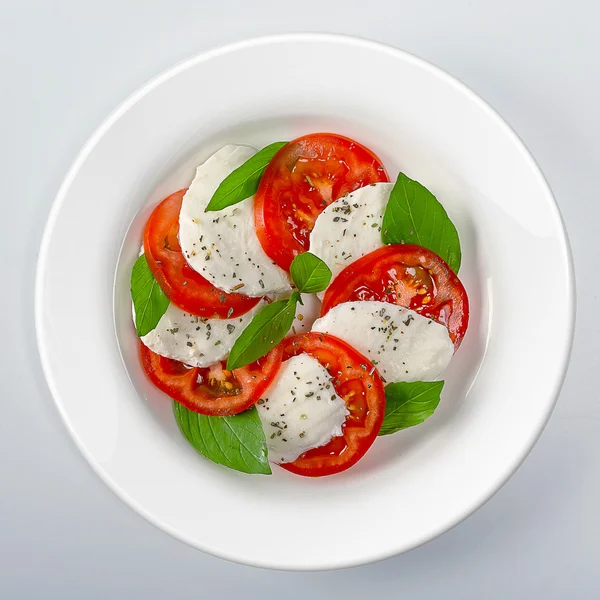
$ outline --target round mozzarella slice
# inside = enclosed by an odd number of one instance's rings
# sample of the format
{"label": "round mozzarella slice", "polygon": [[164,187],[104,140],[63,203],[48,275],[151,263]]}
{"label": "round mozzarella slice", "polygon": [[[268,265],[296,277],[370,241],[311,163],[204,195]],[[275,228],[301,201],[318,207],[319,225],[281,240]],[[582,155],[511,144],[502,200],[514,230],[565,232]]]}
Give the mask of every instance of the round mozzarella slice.
{"label": "round mozzarella slice", "polygon": [[381,226],[385,209],[394,183],[376,183],[361,188],[334,201],[320,214],[310,235],[310,251],[324,261],[332,271],[332,279],[350,263],[383,246],[381,239]]}
{"label": "round mozzarella slice", "polygon": [[281,463],[292,462],[307,450],[325,445],[334,437],[342,434],[342,427],[348,413],[344,400],[335,393],[331,378],[325,368],[314,358],[305,353],[292,357],[283,363],[277,376],[256,406],[265,434],[269,451],[269,458],[272,462]]}
{"label": "round mozzarella slice", "polygon": [[360,301],[339,304],[313,324],[313,330],[333,335],[347,342],[373,362],[386,382],[434,381],[446,367],[453,355],[454,347],[446,327],[411,310],[394,304],[376,301]]}
{"label": "round mozzarella slice", "polygon": [[267,302],[262,301],[242,316],[229,319],[203,319],[185,312],[175,305],[171,303],[157,324],[156,328],[141,338],[142,342],[154,352],[162,356],[176,360],[195,367],[207,367],[226,358],[236,340],[255,315]]}
{"label": "round mozzarella slice", "polygon": [[290,291],[288,275],[274,263],[263,251],[254,228],[254,196],[220,211],[204,212],[221,181],[257,152],[249,146],[229,145],[223,147],[197,168],[195,177],[183,199],[179,220],[179,240],[182,251],[189,265],[218,288],[229,293],[234,291],[253,297],[261,297],[268,293]]}

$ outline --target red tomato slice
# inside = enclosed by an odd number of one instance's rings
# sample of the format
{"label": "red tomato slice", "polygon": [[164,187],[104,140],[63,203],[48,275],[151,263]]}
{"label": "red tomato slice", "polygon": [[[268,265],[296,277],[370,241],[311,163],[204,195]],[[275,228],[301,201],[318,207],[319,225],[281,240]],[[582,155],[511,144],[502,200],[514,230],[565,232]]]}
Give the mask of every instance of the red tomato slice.
{"label": "red tomato slice", "polygon": [[186,191],[182,189],[167,197],[155,208],[146,225],[144,236],[144,250],[149,267],[161,288],[169,299],[180,308],[192,314],[205,318],[231,318],[244,314],[259,302],[261,298],[251,298],[241,294],[222,292],[189,266],[183,255],[178,241],[179,223],[179,215],[183,197]]}
{"label": "red tomato slice", "polygon": [[346,470],[360,460],[372,444],[379,433],[385,415],[385,395],[383,383],[373,364],[348,344],[333,336],[316,332],[294,335],[283,341],[283,360],[302,353],[306,353],[318,360],[328,371],[333,379],[333,386],[338,395],[344,399],[350,414],[342,426],[343,434],[334,438],[324,446],[307,451],[293,462],[280,465],[285,469],[300,475],[316,477],[334,474]]}
{"label": "red tomato slice", "polygon": [[379,158],[367,148],[348,138],[331,133],[317,133],[300,137],[286,145],[273,157],[262,178],[256,195],[254,209],[256,231],[265,253],[282,268],[289,271],[290,264],[296,255],[309,249],[309,237],[316,219],[326,206],[340,197],[368,184],[390,180]]}
{"label": "red tomato slice", "polygon": [[283,352],[279,346],[274,348],[265,356],[251,364],[232,371],[226,370],[224,361],[208,368],[188,368],[181,362],[160,356],[141,343],[141,358],[144,369],[155,386],[173,399],[192,411],[206,415],[217,416],[233,415],[248,409],[255,404],[277,373],[281,365]]}
{"label": "red tomato slice", "polygon": [[397,244],[385,246],[368,254],[352,263],[338,274],[325,293],[321,310],[321,316],[338,304],[351,301],[372,300],[394,303],[411,309],[446,326],[457,350],[468,327],[469,308],[467,294],[461,282],[445,261],[432,251],[416,245],[406,244]]}

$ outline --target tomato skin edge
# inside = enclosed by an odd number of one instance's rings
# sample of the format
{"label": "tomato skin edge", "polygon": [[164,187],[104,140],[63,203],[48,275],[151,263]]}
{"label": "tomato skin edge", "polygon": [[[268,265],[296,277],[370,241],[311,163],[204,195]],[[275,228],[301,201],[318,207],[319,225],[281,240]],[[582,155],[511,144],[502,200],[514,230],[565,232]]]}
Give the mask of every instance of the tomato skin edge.
{"label": "tomato skin edge", "polygon": [[[289,272],[291,262],[296,255],[310,250],[306,238],[301,242],[297,235],[298,227],[304,231],[300,236],[307,236],[306,232],[311,230],[318,215],[329,204],[345,194],[372,183],[389,181],[389,176],[381,160],[367,147],[345,136],[333,133],[319,132],[301,136],[291,141],[274,155],[261,179],[255,198],[254,211],[255,228],[260,244],[267,255],[283,269]],[[318,196],[322,202],[307,209],[309,215],[294,204],[293,217],[282,204],[281,186],[294,195],[292,202],[299,202],[303,196],[297,175],[292,174],[301,158],[313,162],[318,158],[337,159],[349,169],[344,176],[335,175],[334,171],[325,170],[328,181],[332,186],[328,194]],[[307,219],[302,226],[297,221],[298,209]],[[312,180],[308,177],[312,190],[321,194],[322,190],[319,186],[313,187]],[[294,167],[289,166],[295,157]]]}
{"label": "tomato skin edge", "polygon": [[[178,218],[183,198],[188,189],[184,188],[169,195],[155,206],[144,227],[143,242],[144,251],[148,265],[159,286],[172,303],[186,312],[202,318],[234,318],[244,314],[253,308],[260,302],[260,298],[251,298],[237,292],[229,293],[222,292],[205,278],[190,267],[181,251],[177,238],[179,225]],[[167,238],[174,248],[165,249]]]}
{"label": "tomato skin edge", "polygon": [[[309,450],[292,462],[279,464],[283,469],[298,475],[309,477],[317,477],[333,475],[345,471],[360,461],[374,442],[381,428],[385,415],[385,392],[383,382],[372,362],[362,355],[354,348],[346,342],[331,335],[313,332],[294,335],[286,340],[288,348],[296,338],[303,343],[302,337],[311,341],[321,338],[329,343],[334,344],[336,349],[345,352],[344,362],[348,361],[351,356],[353,362],[357,362],[356,372],[365,374],[369,386],[367,392],[372,399],[372,405],[369,405],[369,413],[366,418],[368,422],[368,428],[360,428],[349,425],[349,417],[345,420],[343,436],[335,437],[322,447]],[[306,458],[307,454],[316,454],[321,448],[326,449],[328,445],[342,437],[347,440],[347,435],[351,441],[339,456],[343,457],[342,461],[329,460],[328,464],[319,464],[319,457]],[[285,347],[283,361],[287,358],[288,351]],[[366,369],[361,368],[360,364],[365,365]],[[352,452],[345,456],[344,452]],[[306,353],[312,355],[310,351]],[[324,461],[328,460],[325,456]]]}
{"label": "tomato skin edge", "polygon": [[[437,284],[443,278],[443,285],[439,286],[439,291],[433,299],[440,299],[447,302],[452,300],[453,310],[447,323],[443,323],[448,329],[456,351],[460,346],[468,328],[469,318],[469,301],[467,292],[459,278],[441,257],[429,249],[413,244],[391,244],[379,248],[356,260],[339,273],[326,290],[322,301],[320,317],[325,315],[330,310],[341,303],[360,299],[353,296],[360,280],[366,278],[379,266],[385,264],[386,259],[394,260],[398,255],[407,260],[409,265],[422,265],[435,274]],[[440,321],[426,305],[416,309],[403,303],[396,303],[413,310],[440,323]],[[378,300],[392,303],[387,296],[377,298]]]}
{"label": "tomato skin edge", "polygon": [[[154,386],[170,398],[194,412],[209,416],[230,416],[245,411],[255,404],[277,374],[281,365],[283,353],[281,348],[276,346],[264,357],[266,361],[265,366],[268,370],[266,375],[250,389],[245,389],[243,395],[205,399],[207,398],[193,398],[194,384],[201,369],[193,366],[185,375],[167,377],[158,370],[161,360],[179,362],[164,358],[150,350],[140,341],[140,356],[142,365],[147,376]],[[247,366],[231,372],[249,386],[253,378]]]}

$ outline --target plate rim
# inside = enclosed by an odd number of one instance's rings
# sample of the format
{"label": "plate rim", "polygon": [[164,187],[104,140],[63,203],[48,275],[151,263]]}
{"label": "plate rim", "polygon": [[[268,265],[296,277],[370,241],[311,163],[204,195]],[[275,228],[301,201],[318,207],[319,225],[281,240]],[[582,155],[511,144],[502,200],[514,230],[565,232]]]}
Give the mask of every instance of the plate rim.
{"label": "plate rim", "polygon": [[[451,530],[481,508],[499,491],[521,466],[542,434],[556,405],[567,374],[573,346],[576,316],[576,287],[573,255],[563,215],[545,175],[527,145],[503,117],[484,99],[458,78],[423,58],[389,44],[357,36],[336,33],[298,32],[259,36],[217,46],[194,54],[166,68],[145,82],[116,106],[92,133],[76,156],[60,185],[49,211],[39,247],[35,276],[34,301],[34,323],[37,349],[45,381],[65,428],[90,467],[119,499],[154,526],[194,548],[235,563],[276,570],[297,571],[317,571],[341,569],[374,563],[417,548]],[[566,344],[562,349],[561,375],[557,378],[551,401],[541,418],[539,427],[516,461],[507,472],[484,497],[475,499],[449,526],[444,524],[432,534],[428,534],[416,543],[399,545],[392,551],[370,552],[368,556],[340,563],[334,560],[318,566],[309,564],[291,566],[287,564],[242,558],[231,553],[210,547],[178,531],[152,514],[120,487],[88,451],[70,422],[53,379],[43,327],[43,278],[47,267],[48,249],[61,208],[72,184],[84,162],[114,123],[154,89],[186,70],[217,57],[251,47],[290,42],[322,42],[345,44],[386,53],[424,69],[460,91],[487,113],[513,140],[539,180],[559,226],[556,232],[567,267],[566,298],[569,316]]]}

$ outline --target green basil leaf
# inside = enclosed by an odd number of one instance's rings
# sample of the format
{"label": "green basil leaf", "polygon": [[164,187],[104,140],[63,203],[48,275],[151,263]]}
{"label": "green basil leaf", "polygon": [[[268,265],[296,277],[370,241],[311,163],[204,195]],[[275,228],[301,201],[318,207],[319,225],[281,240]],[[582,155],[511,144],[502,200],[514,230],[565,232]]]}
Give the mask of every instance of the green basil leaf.
{"label": "green basil leaf", "polygon": [[291,327],[295,316],[296,307],[301,295],[295,291],[289,299],[277,301],[267,305],[256,314],[235,342],[232,348],[227,361],[227,369],[232,370],[249,364],[266,354],[283,339]]}
{"label": "green basil leaf", "polygon": [[206,212],[211,211],[218,211],[235,204],[255,194],[257,190],[261,178],[266,168],[277,151],[289,142],[277,142],[267,146],[254,155],[224,179],[215,192],[206,208]]}
{"label": "green basil leaf", "polygon": [[325,262],[315,255],[309,252],[305,252],[296,256],[291,263],[290,272],[295,285],[301,293],[316,293],[325,290],[331,281],[332,273],[330,269]]}
{"label": "green basil leaf", "polygon": [[154,329],[169,306],[169,300],[157,283],[149,267],[144,254],[142,254],[136,261],[132,269],[131,280],[131,292],[134,306],[137,336],[142,337]]}
{"label": "green basil leaf", "polygon": [[431,250],[445,260],[454,272],[458,273],[461,261],[461,249],[457,230],[441,204],[432,193],[419,183],[400,173],[392,190],[384,215],[382,225],[382,240],[384,244],[411,243],[419,245]]}
{"label": "green basil leaf", "polygon": [[417,425],[423,422],[433,414],[440,401],[440,395],[444,384],[443,380],[434,382],[405,382],[388,384],[385,389],[386,399],[386,407],[384,420],[379,435],[387,435],[403,429]]}
{"label": "green basil leaf", "polygon": [[228,416],[209,416],[198,414],[175,402],[174,409],[176,420],[184,436],[194,448],[209,460],[235,470],[251,474],[271,474],[268,458],[268,452],[264,432],[257,411],[255,407],[236,415]]}

